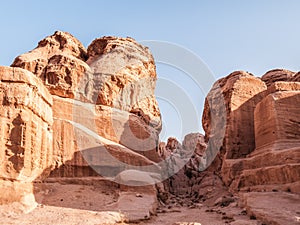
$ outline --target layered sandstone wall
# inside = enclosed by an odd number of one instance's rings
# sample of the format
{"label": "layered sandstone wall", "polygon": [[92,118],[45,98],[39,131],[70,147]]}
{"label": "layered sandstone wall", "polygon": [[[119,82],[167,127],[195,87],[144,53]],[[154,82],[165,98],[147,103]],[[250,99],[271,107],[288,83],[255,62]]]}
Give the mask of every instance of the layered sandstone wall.
{"label": "layered sandstone wall", "polygon": [[53,151],[52,146],[53,136],[52,123],[53,125],[52,106],[52,97],[39,79],[31,73],[23,69],[7,67],[0,67],[0,146],[1,152],[0,159],[1,165],[0,169],[1,177],[0,182],[1,188],[0,201],[1,203],[13,200],[19,200],[32,191],[30,191],[31,182],[42,175],[45,176],[49,175],[53,157]]}
{"label": "layered sandstone wall", "polygon": [[[300,92],[299,73],[283,70],[273,70],[258,78],[249,73],[241,71],[234,72],[216,82],[206,98],[202,121],[206,136],[196,133],[187,135],[182,143],[173,138],[169,139],[167,143],[159,143],[159,133],[161,129],[161,118],[154,92],[157,77],[153,58],[149,50],[131,38],[104,37],[94,40],[86,50],[74,36],[64,32],[57,32],[39,42],[37,48],[16,58],[11,67],[0,67],[0,130],[1,168],[0,189],[4,191],[0,196],[0,202],[19,201],[28,195],[32,199],[32,181],[42,179],[50,174],[54,177],[72,177],[105,176],[114,177],[126,170],[131,170],[130,174],[137,174],[136,170],[150,171],[157,181],[157,173],[171,178],[168,184],[169,190],[174,193],[197,193],[203,196],[210,193],[201,189],[211,186],[227,187],[233,191],[272,190],[284,190],[300,193],[300,141],[299,114]],[[162,160],[164,164],[156,164]]]}
{"label": "layered sandstone wall", "polygon": [[[159,162],[160,158],[157,152],[158,136],[161,129],[161,121],[159,109],[154,94],[156,75],[154,60],[149,50],[131,38],[104,37],[94,40],[86,50],[80,42],[69,33],[59,31],[39,42],[38,46],[33,50],[17,57],[11,67],[20,67],[30,71],[40,78],[53,96],[53,164],[56,169],[52,174],[58,176],[92,176],[98,174],[89,166],[91,157],[84,156],[79,152],[90,152],[90,147],[78,134],[86,136],[95,144],[100,137],[98,147],[111,146],[103,149],[103,155],[108,154],[110,148],[117,149],[120,144],[130,154],[119,155],[120,165],[113,163],[104,163],[109,169],[119,171],[125,168],[127,163],[140,159],[141,164],[153,164],[149,160]],[[91,138],[89,132],[98,136]]]}
{"label": "layered sandstone wall", "polygon": [[[231,188],[237,190],[277,190],[290,191],[300,193],[300,122],[299,118],[300,112],[300,83],[290,82],[284,82],[280,81],[274,83],[269,87],[265,96],[257,106],[254,113],[256,149],[244,160],[239,162],[232,162],[224,166],[224,171],[231,171],[230,178],[232,181]],[[226,172],[224,175],[228,175]]]}
{"label": "layered sandstone wall", "polygon": [[[272,70],[264,75],[261,79],[243,72],[235,72],[224,78],[217,81],[207,97],[203,117],[203,126],[206,132],[206,138],[214,140],[221,137],[220,129],[225,131],[223,141],[216,149],[216,144],[210,140],[206,151],[210,152],[212,149],[217,152],[217,156],[213,163],[211,168],[218,172],[223,181],[232,191],[243,190],[289,190],[295,192],[300,192],[300,176],[299,178],[300,164],[299,151],[300,143],[299,114],[300,116],[299,101],[299,83],[292,81],[297,73],[285,70]],[[220,101],[216,101],[210,100],[217,96],[217,90],[223,95],[226,108],[226,117],[225,122],[215,115],[221,110]],[[214,112],[215,119],[212,114]]]}

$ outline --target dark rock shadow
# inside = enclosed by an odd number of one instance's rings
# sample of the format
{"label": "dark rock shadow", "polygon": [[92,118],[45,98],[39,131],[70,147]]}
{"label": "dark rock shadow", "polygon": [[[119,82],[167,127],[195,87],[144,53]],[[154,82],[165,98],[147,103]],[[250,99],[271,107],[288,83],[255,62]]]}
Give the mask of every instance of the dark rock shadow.
{"label": "dark rock shadow", "polygon": [[9,137],[10,141],[6,143],[7,148],[6,153],[6,154],[9,158],[8,159],[16,172],[20,172],[21,170],[24,166],[24,156],[25,150],[23,141],[25,134],[25,123],[22,119],[20,113],[12,122],[13,127],[10,132]]}

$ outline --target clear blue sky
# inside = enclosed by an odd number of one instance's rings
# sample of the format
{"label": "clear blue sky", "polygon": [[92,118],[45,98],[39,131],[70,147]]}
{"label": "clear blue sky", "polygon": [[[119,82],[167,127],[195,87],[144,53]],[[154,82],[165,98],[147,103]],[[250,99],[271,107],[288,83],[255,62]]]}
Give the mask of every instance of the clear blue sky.
{"label": "clear blue sky", "polygon": [[[234,0],[179,1],[173,0],[158,1],[153,0],[149,1],[126,0],[112,1],[60,1],[56,0],[48,1],[11,1],[1,1],[0,14],[1,40],[0,45],[0,65],[10,65],[14,58],[18,55],[34,48],[38,41],[58,30],[68,31],[76,37],[86,46],[95,38],[106,35],[125,36],[130,36],[139,41],[146,40],[162,40],[178,44],[191,50],[199,56],[208,66],[217,78],[224,76],[235,70],[246,70],[258,76],[273,68],[286,68],[292,70],[300,70],[299,56],[300,48],[299,42],[300,32],[300,1],[294,0],[254,0],[250,1]],[[173,135],[182,138],[178,133],[174,123],[169,125],[170,129],[166,135]],[[202,101],[204,97],[199,94],[199,100],[194,99],[200,118]],[[175,73],[167,75],[171,80]],[[162,106],[166,112],[171,108]],[[163,112],[165,119],[167,114]],[[169,117],[174,119],[174,115]]]}

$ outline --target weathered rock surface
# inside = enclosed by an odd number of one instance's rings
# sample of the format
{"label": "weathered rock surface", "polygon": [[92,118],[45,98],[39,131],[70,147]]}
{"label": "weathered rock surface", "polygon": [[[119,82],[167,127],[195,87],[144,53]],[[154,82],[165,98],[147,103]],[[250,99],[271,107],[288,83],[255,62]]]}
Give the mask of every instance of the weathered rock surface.
{"label": "weathered rock surface", "polygon": [[30,194],[30,182],[34,180],[42,174],[52,163],[52,125],[53,121],[52,114],[52,97],[47,90],[42,84],[42,82],[31,73],[23,69],[6,67],[0,67],[0,137],[0,145],[1,153],[0,158],[1,166],[0,170],[1,174],[1,188],[0,203],[18,200],[22,200],[26,194]]}
{"label": "weathered rock surface", "polygon": [[19,67],[27,70],[33,73],[43,80],[44,83],[52,94],[69,98],[74,98],[80,80],[89,68],[84,62],[87,57],[86,50],[80,42],[70,34],[66,32],[57,31],[52,35],[40,41],[37,47],[33,50],[17,57],[11,66],[14,67]]}
{"label": "weathered rock surface", "polygon": [[280,192],[253,192],[251,193],[245,193],[243,196],[244,205],[249,215],[250,215],[254,218],[261,220],[265,224],[276,225],[287,224],[296,225],[300,223],[299,206],[300,196],[295,194]]}
{"label": "weathered rock surface", "polygon": [[[97,176],[113,177],[125,170],[135,169],[149,172],[151,174],[161,173],[161,168],[155,163],[161,160],[157,152],[158,135],[161,128],[161,121],[160,114],[154,94],[156,76],[154,60],[148,49],[140,45],[130,38],[125,39],[112,37],[95,40],[89,48],[88,53],[79,41],[69,34],[64,32],[58,32],[42,40],[34,50],[16,58],[11,67],[0,67],[0,95],[1,107],[0,148],[2,153],[0,159],[2,163],[0,185],[1,191],[0,204],[21,201],[26,210],[30,210],[36,206],[32,181],[40,181],[49,176],[56,180],[63,177],[78,179]],[[143,194],[143,198],[138,198],[146,206],[130,212],[130,220],[140,220],[155,212],[157,205],[157,188],[152,184],[151,191]],[[127,204],[138,197],[127,195],[126,189],[118,202],[118,207],[123,210],[128,211]],[[158,174],[153,183],[162,178]],[[114,51],[107,50],[113,44]],[[98,43],[107,43],[101,47]]]}
{"label": "weathered rock surface", "polygon": [[104,105],[138,114],[148,123],[159,130],[161,129],[161,122],[159,109],[154,95],[154,91],[156,82],[156,74],[154,60],[149,50],[136,42],[134,39],[130,38],[103,37],[92,42],[88,48],[88,58],[87,63],[91,68],[94,75],[94,82],[99,85],[89,94],[92,96],[97,96],[95,100],[96,104]]}
{"label": "weathered rock surface", "polygon": [[93,75],[93,80],[87,84],[87,97],[97,104],[97,117],[96,126],[104,122],[108,125],[104,130],[103,126],[99,126],[99,133],[110,140],[117,141],[121,144],[142,154],[154,161],[160,161],[156,151],[158,143],[158,135],[161,129],[161,118],[154,92],[156,81],[156,74],[154,60],[149,50],[136,42],[130,38],[103,37],[99,39],[94,40],[88,48],[88,58],[87,63],[90,67]]}
{"label": "weathered rock surface", "polygon": [[208,102],[213,102],[213,98],[220,97],[216,94],[217,84],[223,95],[227,113],[223,144],[220,147],[220,158],[215,159],[213,166],[219,171],[223,181],[233,190],[262,190],[269,189],[291,190],[294,192],[299,192],[299,184],[300,178],[299,174],[300,168],[299,148],[300,132],[298,115],[300,114],[299,103],[299,83],[295,82],[275,82],[277,75],[272,73],[279,72],[282,76],[282,71],[276,71],[267,72],[268,82],[268,90],[262,81],[246,73],[236,72],[218,81],[212,89],[207,98],[203,118],[204,127],[207,138],[212,137],[205,152],[208,155],[212,148],[216,147],[214,140],[215,136],[220,135],[220,131],[213,132],[213,128],[217,128],[221,129],[224,124],[222,120],[217,121],[217,125],[212,119],[211,111],[215,113],[220,110],[220,105],[208,104]]}
{"label": "weathered rock surface", "polygon": [[210,171],[204,171],[206,164],[206,152],[205,152],[207,145],[202,134],[198,133],[192,133],[185,136],[182,146],[179,141],[174,138],[169,138],[164,150],[168,154],[168,158],[166,158],[168,173],[170,177],[165,183],[166,186],[171,194],[188,196],[193,201],[206,201],[212,203],[217,198],[227,193],[226,188],[220,178]]}
{"label": "weathered rock surface", "polygon": [[268,88],[267,95],[257,106],[254,113],[255,125],[255,133],[256,147],[257,149],[262,148],[267,145],[271,145],[274,150],[288,149],[290,147],[300,146],[300,120],[299,116],[300,110],[300,82],[277,82]]}
{"label": "weathered rock surface", "polygon": [[[161,121],[160,114],[154,94],[156,75],[154,60],[149,50],[130,38],[103,37],[92,42],[87,51],[79,41],[68,33],[59,31],[39,42],[37,48],[16,58],[12,66],[26,69],[32,72],[42,79],[44,84],[53,96],[53,105],[54,131],[53,147],[55,154],[54,164],[56,168],[70,170],[60,166],[67,161],[72,160],[73,155],[77,157],[80,150],[84,150],[88,148],[82,145],[82,149],[78,149],[75,141],[69,141],[79,139],[74,132],[73,122],[77,123],[106,139],[122,145],[135,152],[130,158],[135,158],[136,152],[156,162],[161,160],[157,152],[158,137],[161,127]],[[87,164],[84,160],[76,159],[75,171],[59,172],[65,174],[96,174],[91,171],[76,171],[82,162],[82,170],[87,170]],[[122,162],[133,161],[125,158],[128,154],[118,155]],[[68,134],[75,134],[69,138]]]}
{"label": "weathered rock surface", "polygon": [[[255,149],[254,128],[254,111],[255,107],[262,98],[259,94],[265,90],[266,90],[266,85],[259,79],[248,73],[240,71],[232,73],[226,77],[217,81],[208,95],[206,99],[202,122],[203,120],[203,127],[206,133],[206,139],[211,138],[217,138],[224,139],[220,146],[215,145],[210,139],[208,148],[215,147],[219,147],[221,155],[224,155],[225,159],[231,159],[244,158]],[[222,93],[224,100],[220,99],[218,91]],[[222,134],[220,130],[224,130]],[[220,145],[219,139],[217,140]]]}
{"label": "weathered rock surface", "polygon": [[265,82],[268,87],[272,85],[274,83],[278,81],[292,81],[294,76],[297,73],[288,70],[282,69],[276,69],[269,71],[260,78]]}
{"label": "weathered rock surface", "polygon": [[[123,149],[127,149],[133,153],[132,157],[126,158],[127,154],[120,155],[118,159],[125,157],[120,161],[127,162],[133,159],[138,155],[145,156],[154,161],[160,161],[155,149],[146,149],[151,145],[156,147],[157,132],[137,118],[136,116],[127,112],[114,109],[104,106],[95,106],[89,103],[83,103],[79,101],[53,96],[53,113],[55,117],[54,124],[54,142],[53,150],[56,155],[65,154],[69,155],[66,160],[61,160],[59,164],[60,165],[67,160],[71,160],[73,154],[81,152],[85,152],[86,149],[90,149],[86,142],[81,139],[78,132],[74,132],[74,124],[77,124],[81,129],[85,129],[88,133],[92,133],[111,142],[110,146],[123,144]],[[133,134],[134,130],[138,135],[143,135],[148,138],[142,139],[137,139],[134,143],[130,142],[131,149],[127,147],[123,142],[129,141]],[[73,147],[74,143],[77,143],[77,147]],[[101,148],[100,144],[97,145]],[[87,166],[84,163],[83,166]]]}
{"label": "weathered rock surface", "polygon": [[161,180],[160,175],[158,174],[153,173],[149,173],[137,170],[125,170],[120,173],[115,177],[115,181],[120,184],[130,186],[141,186],[154,185],[156,182]]}
{"label": "weathered rock surface", "polygon": [[300,111],[300,83],[292,82],[276,82],[268,88],[266,95],[257,106],[254,112],[255,134],[256,149],[244,160],[230,161],[224,161],[223,168],[224,175],[228,180],[232,188],[236,190],[240,189],[261,190],[277,190],[290,191],[300,193],[300,125],[299,117]]}
{"label": "weathered rock surface", "polygon": [[205,142],[205,136],[199,133],[190,133],[185,136],[183,142],[182,141],[182,146],[184,149],[194,153],[200,156],[203,156],[205,151],[207,147],[207,145]]}
{"label": "weathered rock surface", "polygon": [[[234,72],[216,82],[207,96],[202,121],[206,136],[197,133],[187,134],[182,143],[171,137],[167,143],[159,143],[159,133],[161,129],[161,118],[154,92],[157,77],[153,58],[148,48],[142,46],[131,38],[104,37],[94,40],[86,50],[76,38],[66,32],[58,32],[39,42],[37,48],[16,58],[11,67],[0,67],[0,165],[0,204],[20,201],[28,211],[36,206],[34,196],[38,198],[39,204],[47,203],[46,212],[39,208],[33,212],[43,212],[52,217],[50,205],[57,207],[73,207],[77,210],[96,210],[117,209],[126,215],[126,219],[120,214],[106,214],[96,218],[95,223],[101,218],[109,224],[126,221],[135,222],[146,219],[157,212],[158,200],[170,211],[178,206],[194,209],[204,204],[208,207],[216,207],[212,211],[223,215],[222,222],[236,224],[254,224],[239,216],[242,212],[269,224],[297,223],[300,219],[296,206],[300,191],[300,92],[299,73],[281,69],[267,72],[261,79],[242,71]],[[240,196],[247,208],[238,215],[226,214],[218,209],[225,207],[238,211],[237,192],[251,192]],[[272,200],[282,207],[281,212],[260,204]],[[268,193],[257,194],[261,199],[254,198],[253,191],[273,191],[275,195]],[[69,210],[62,212],[63,216],[75,216]],[[105,206],[92,202],[100,199],[105,200]],[[169,202],[167,190],[174,195]],[[84,215],[95,216],[92,212],[80,213]],[[164,185],[157,182],[167,178]],[[271,213],[277,214],[273,219]]]}
{"label": "weathered rock surface", "polygon": [[[247,208],[249,214],[253,218],[257,218],[267,224],[299,223],[299,218],[293,209],[295,200],[299,197],[296,193],[294,200],[284,195],[292,195],[283,192],[300,193],[300,130],[298,118],[300,114],[299,103],[299,83],[292,80],[297,80],[298,75],[292,72],[280,70],[275,70],[267,73],[263,78],[264,82],[244,72],[235,72],[216,82],[207,97],[203,117],[203,126],[206,133],[207,148],[203,149],[206,161],[210,161],[213,155],[217,155],[212,164],[205,172],[199,173],[187,166],[174,176],[175,184],[180,184],[175,190],[182,190],[181,194],[194,192],[198,196],[210,196],[211,192],[215,196],[222,191],[226,193],[227,187],[232,193],[250,191],[247,205],[251,200],[251,209]],[[218,173],[222,181],[208,185],[210,192],[205,191],[205,177],[210,183],[215,177]],[[252,199],[256,191],[268,191],[274,193],[262,194],[264,199]],[[277,212],[273,210],[271,202],[275,201],[283,212]],[[220,196],[215,202],[220,202],[225,196]],[[264,206],[259,205],[263,200]],[[236,220],[234,224],[240,224]],[[224,189],[217,189],[223,186]],[[224,129],[224,134],[220,130]],[[184,182],[179,182],[180,178]]]}
{"label": "weathered rock surface", "polygon": [[300,72],[295,73],[297,74],[293,74],[295,75],[291,78],[290,77],[290,81],[295,82],[300,82]]}
{"label": "weathered rock surface", "polygon": [[[56,121],[54,124],[54,128],[62,132],[56,133],[64,136],[56,136],[57,145],[54,149],[55,169],[51,175],[54,176],[79,177],[100,175],[107,177],[114,177],[123,170],[138,168],[136,169],[152,172],[159,172],[161,168],[154,163],[154,162],[139,154],[121,145],[106,139],[85,129],[78,124],[72,122],[60,121]],[[66,139],[65,134],[68,138],[68,142],[63,141]]]}
{"label": "weathered rock surface", "polygon": [[41,224],[41,225],[48,224],[58,224],[56,223],[67,225],[93,225],[97,224],[114,225],[128,225],[124,221],[127,219],[126,216],[118,212],[112,211],[108,211],[98,212],[86,210],[77,209],[62,207],[57,207],[46,205],[42,205],[37,207],[34,211],[25,214],[23,213],[15,213],[6,209],[1,214],[1,222],[4,224],[16,225],[21,224],[32,225]]}

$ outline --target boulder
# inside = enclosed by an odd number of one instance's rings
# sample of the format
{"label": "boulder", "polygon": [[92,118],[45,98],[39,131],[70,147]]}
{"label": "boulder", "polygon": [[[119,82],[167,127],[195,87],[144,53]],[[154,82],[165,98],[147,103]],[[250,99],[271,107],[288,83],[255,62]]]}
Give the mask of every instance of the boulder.
{"label": "boulder", "polygon": [[114,179],[117,183],[129,186],[141,186],[152,185],[154,184],[161,179],[159,174],[157,174],[149,173],[137,170],[125,170],[118,174]]}

